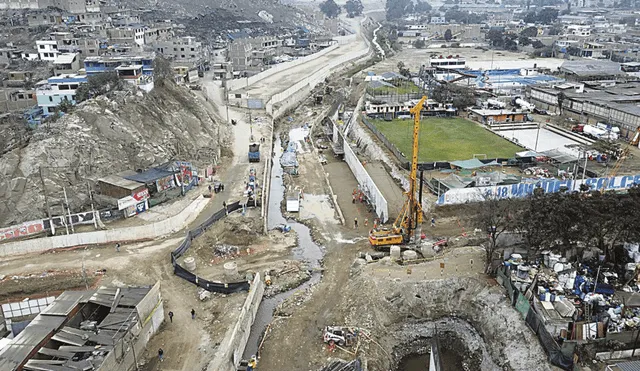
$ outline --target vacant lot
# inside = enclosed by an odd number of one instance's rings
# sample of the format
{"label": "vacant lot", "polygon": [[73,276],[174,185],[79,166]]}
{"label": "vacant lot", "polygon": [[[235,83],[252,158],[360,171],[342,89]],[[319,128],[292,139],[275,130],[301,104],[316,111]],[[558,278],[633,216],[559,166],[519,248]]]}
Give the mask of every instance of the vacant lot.
{"label": "vacant lot", "polygon": [[[521,148],[484,129],[475,123],[459,118],[423,118],[421,122],[419,148],[419,161],[442,161],[463,160],[473,158],[474,154],[486,154],[487,158],[506,157],[513,157]],[[410,159],[412,148],[412,142],[413,120],[395,120],[391,121],[377,120],[372,120],[373,124]]]}

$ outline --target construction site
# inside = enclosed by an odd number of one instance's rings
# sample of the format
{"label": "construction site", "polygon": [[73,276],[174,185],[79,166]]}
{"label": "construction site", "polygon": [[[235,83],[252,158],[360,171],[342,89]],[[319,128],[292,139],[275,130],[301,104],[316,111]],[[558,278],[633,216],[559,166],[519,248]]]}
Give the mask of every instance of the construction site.
{"label": "construction site", "polygon": [[[296,60],[249,77],[222,83],[207,72],[198,91],[167,82],[152,95],[131,94],[93,99],[44,127],[25,143],[16,126],[2,127],[11,139],[2,153],[0,186],[5,189],[0,214],[0,297],[3,320],[0,330],[0,369],[5,370],[169,370],[243,371],[248,370],[401,370],[605,370],[623,356],[606,356],[608,340],[623,343],[616,351],[630,351],[638,330],[626,323],[635,321],[637,285],[627,291],[629,298],[601,310],[615,320],[618,332],[589,317],[593,302],[617,303],[598,280],[601,271],[613,288],[614,270],[594,265],[573,249],[561,258],[546,248],[529,248],[526,234],[501,219],[488,226],[477,217],[497,199],[527,199],[542,188],[547,195],[589,189],[625,191],[639,181],[640,157],[637,140],[617,143],[623,153],[601,162],[608,150],[589,147],[597,141],[575,131],[567,118],[528,111],[534,122],[482,121],[489,113],[495,118],[513,114],[474,106],[452,118],[435,116],[443,102],[433,102],[424,84],[412,95],[375,104],[396,108],[370,114],[365,106],[380,97],[367,95],[371,77],[393,70],[400,60],[417,72],[427,52],[409,49],[387,56],[378,43],[381,24],[369,17],[347,18],[341,19],[354,31],[314,58]],[[101,200],[91,186],[94,182],[125,190],[123,209],[134,208],[130,216],[113,220],[93,209]],[[479,70],[488,63],[526,69],[532,61],[506,52],[501,58],[470,48],[467,55]],[[168,176],[176,196],[155,206],[150,197],[136,198],[143,186],[159,189]],[[640,260],[637,245],[624,240],[625,254]],[[626,288],[638,275],[635,264],[622,280]],[[574,283],[587,276],[583,294],[575,293]],[[88,210],[72,217],[69,202]],[[37,231],[26,221],[38,219],[43,227]],[[153,166],[163,163],[176,164],[177,169]],[[624,322],[625,304],[633,310]],[[598,251],[590,250],[589,258],[597,260]],[[478,95],[486,102],[484,86]],[[265,1],[267,9],[280,7]]]}

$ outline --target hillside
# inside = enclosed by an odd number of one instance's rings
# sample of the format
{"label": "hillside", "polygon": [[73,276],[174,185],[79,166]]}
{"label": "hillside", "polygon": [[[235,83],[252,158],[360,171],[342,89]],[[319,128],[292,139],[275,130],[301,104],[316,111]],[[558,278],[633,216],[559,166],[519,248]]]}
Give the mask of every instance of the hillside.
{"label": "hillside", "polygon": [[222,154],[229,145],[229,130],[218,130],[219,120],[215,120],[194,93],[182,87],[170,84],[155,89],[149,94],[129,90],[110,97],[103,96],[80,104],[73,112],[51,123],[44,124],[34,130],[27,130],[22,122],[6,119],[0,123],[0,143],[3,149],[0,160],[0,226],[7,226],[22,221],[36,219],[46,215],[43,185],[40,175],[41,168],[50,203],[59,209],[64,198],[63,186],[67,191],[73,211],[80,211],[88,206],[88,184],[106,175],[132,169],[143,169],[172,159],[190,161],[200,165],[212,163],[214,157],[218,152],[218,133],[226,137],[220,138]]}

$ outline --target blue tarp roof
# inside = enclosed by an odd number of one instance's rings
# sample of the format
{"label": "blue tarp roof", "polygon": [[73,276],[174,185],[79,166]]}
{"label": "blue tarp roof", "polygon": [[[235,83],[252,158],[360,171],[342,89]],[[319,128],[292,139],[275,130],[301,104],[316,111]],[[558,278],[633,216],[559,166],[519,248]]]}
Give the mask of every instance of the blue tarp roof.
{"label": "blue tarp roof", "polygon": [[495,161],[490,162],[485,164],[478,159],[474,158],[475,159],[456,161],[451,162],[451,165],[462,168],[463,169],[474,169],[488,166],[492,166],[501,165]]}
{"label": "blue tarp roof", "polygon": [[146,183],[151,182],[173,175],[175,173],[168,171],[155,168],[151,168],[151,169],[138,173],[130,175],[125,176],[124,179],[130,180],[142,183]]}

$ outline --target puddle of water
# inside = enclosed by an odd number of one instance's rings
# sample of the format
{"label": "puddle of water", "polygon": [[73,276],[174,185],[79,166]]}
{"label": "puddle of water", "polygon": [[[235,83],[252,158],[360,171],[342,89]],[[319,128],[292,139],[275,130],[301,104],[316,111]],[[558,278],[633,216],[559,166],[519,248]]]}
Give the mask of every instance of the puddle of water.
{"label": "puddle of water", "polygon": [[[312,240],[310,229],[305,225],[285,219],[281,212],[281,203],[284,197],[283,170],[279,160],[283,152],[281,140],[277,139],[274,149],[273,166],[271,174],[271,187],[269,193],[269,207],[267,217],[267,225],[270,230],[280,224],[288,224],[298,235],[298,246],[292,250],[294,259],[306,262],[310,269],[319,268],[324,254],[324,250]],[[310,279],[299,286],[293,289],[263,300],[258,309],[243,356],[244,359],[248,359],[253,355],[257,355],[257,350],[263,334],[269,323],[273,322],[273,311],[278,305],[298,291],[307,289],[320,281],[322,275],[314,269]],[[290,141],[298,142],[297,151],[303,151],[304,137],[308,135],[308,129],[302,128],[291,129],[289,135]]]}
{"label": "puddle of water", "polygon": [[[399,368],[400,371],[425,371],[429,370],[430,358],[430,354],[418,354],[407,357],[404,358]],[[462,359],[455,351],[448,349],[440,348],[441,363],[443,367],[443,371],[460,371],[465,370]]]}

